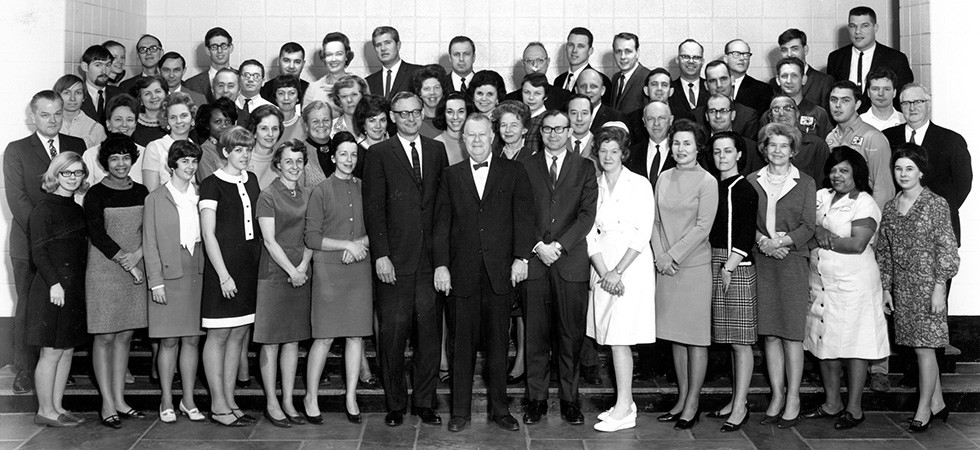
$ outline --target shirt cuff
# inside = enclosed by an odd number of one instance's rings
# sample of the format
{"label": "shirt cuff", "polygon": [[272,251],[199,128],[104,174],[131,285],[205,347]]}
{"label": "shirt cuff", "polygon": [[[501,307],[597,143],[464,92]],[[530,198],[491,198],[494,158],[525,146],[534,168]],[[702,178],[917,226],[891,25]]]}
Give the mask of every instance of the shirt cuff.
{"label": "shirt cuff", "polygon": [[153,291],[159,290],[164,288],[164,285],[159,285],[151,288],[152,292]]}

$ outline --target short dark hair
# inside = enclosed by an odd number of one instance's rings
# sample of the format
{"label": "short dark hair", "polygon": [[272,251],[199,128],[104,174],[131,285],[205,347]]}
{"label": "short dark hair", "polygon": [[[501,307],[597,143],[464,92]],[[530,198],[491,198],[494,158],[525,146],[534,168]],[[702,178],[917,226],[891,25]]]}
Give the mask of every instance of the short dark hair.
{"label": "short dark hair", "polygon": [[225,37],[229,42],[230,45],[234,41],[228,31],[221,27],[214,27],[206,32],[204,42],[205,46],[209,45],[212,38],[217,37]]}
{"label": "short dark hair", "polygon": [[877,24],[877,16],[874,10],[867,6],[858,6],[853,8],[849,12],[848,17],[855,16],[862,16],[866,15],[870,17],[872,23]]}
{"label": "short dark hair", "polygon": [[56,101],[63,103],[65,103],[59,93],[57,93],[52,90],[42,90],[33,95],[30,104],[32,111],[35,111],[37,106],[37,102],[41,100]]}
{"label": "short dark hair", "polygon": [[[547,88],[549,85],[546,75],[539,73],[535,72],[535,73],[526,74],[523,78],[519,87],[523,88],[524,83],[528,83],[534,87],[538,87]],[[545,94],[547,95],[547,90]]]}
{"label": "short dark hair", "polygon": [[73,74],[67,74],[60,77],[55,83],[53,87],[53,91],[59,94],[63,91],[70,88],[76,84],[84,84],[83,80],[79,77]]}
{"label": "short dark hair", "polygon": [[345,52],[345,67],[349,66],[354,57],[354,53],[352,50],[349,38],[344,33],[338,32],[330,32],[325,35],[322,41],[321,49],[317,52],[321,59],[324,59],[324,55],[322,47],[331,42],[340,42],[344,46]]}
{"label": "short dark hair", "polygon": [[413,92],[417,95],[421,96],[421,91],[424,81],[434,78],[437,80],[442,88],[444,94],[449,92],[449,82],[445,70],[441,65],[435,64],[431,64],[423,67],[415,72],[412,77],[412,82]]}
{"label": "short dark hair", "polygon": [[369,90],[366,81],[362,78],[356,75],[346,75],[339,78],[334,85],[330,94],[330,97],[336,105],[341,106],[342,104],[340,97],[339,97],[341,89],[349,88],[357,86],[362,96],[368,93]]}
{"label": "short dark hair", "polygon": [[156,41],[158,45],[162,46],[162,41],[157,37],[153,35],[149,34],[143,34],[143,35],[139,37],[136,41],[137,46],[138,42],[144,38],[148,37],[152,38]]}
{"label": "short dark hair", "polygon": [[594,37],[591,31],[584,27],[574,27],[569,31],[569,36],[573,35],[577,35],[586,36],[587,38],[588,45],[590,48],[593,47]]}
{"label": "short dark hair", "polygon": [[694,39],[690,38],[688,38],[681,42],[678,46],[678,53],[680,53],[680,50],[683,45],[687,43],[693,43],[699,46],[700,49],[703,56],[704,50],[704,46]]}
{"label": "short dark hair", "polygon": [[195,110],[195,105],[193,99],[187,94],[183,92],[174,92],[168,94],[163,101],[162,110],[168,112],[170,107],[180,104],[185,105],[192,114]]}
{"label": "short dark hair", "polygon": [[[853,178],[857,190],[871,195],[873,191],[870,185],[870,171],[866,159],[859,153],[855,150],[847,146],[839,146],[831,149],[824,166],[823,171],[825,177],[824,182],[824,187],[831,188],[830,178],[829,174],[834,166],[847,161],[851,165],[853,172]],[[887,182],[885,179],[881,182]]]}
{"label": "short dark hair", "polygon": [[272,80],[272,92],[274,97],[277,91],[282,88],[292,88],[296,89],[298,95],[302,91],[300,79],[294,75],[281,75]]}
{"label": "short dark hair", "polygon": [[351,133],[347,131],[339,131],[330,140],[328,144],[328,150],[326,156],[328,159],[333,157],[341,144],[349,142],[357,145],[356,137]]}
{"label": "short dark hair", "polygon": [[831,90],[832,91],[835,89],[843,89],[850,90],[855,99],[860,101],[862,98],[862,93],[860,88],[853,82],[849,80],[842,80],[834,83]]}
{"label": "short dark hair", "polygon": [[686,119],[681,119],[673,121],[668,133],[669,141],[673,141],[673,137],[676,133],[683,132],[690,132],[694,135],[698,157],[699,159],[703,157],[707,139],[707,134],[705,130],[692,120]]}
{"label": "short dark hair", "polygon": [[467,93],[472,98],[477,88],[486,85],[492,86],[496,89],[498,98],[502,99],[506,94],[506,88],[503,78],[496,71],[490,70],[481,70],[474,74],[470,83],[467,87]]}
{"label": "short dark hair", "polygon": [[619,145],[622,155],[622,163],[628,162],[630,155],[630,137],[629,132],[619,127],[612,126],[608,126],[600,129],[597,133],[592,141],[592,153],[598,155],[601,144],[608,142],[615,142]]}
{"label": "short dark hair", "polygon": [[665,75],[669,79],[671,79],[671,75],[669,71],[662,67],[658,67],[651,70],[647,76],[644,81],[644,86],[648,85],[650,81],[654,75]]}
{"label": "short dark hair", "polygon": [[553,117],[560,116],[565,118],[566,122],[570,124],[570,120],[566,112],[561,110],[553,109],[549,110],[542,114],[541,118],[542,124],[547,119]]}
{"label": "short dark hair", "polygon": [[272,159],[272,166],[277,172],[281,170],[279,161],[281,158],[283,153],[288,150],[301,153],[304,159],[304,167],[308,163],[307,158],[308,156],[307,147],[302,140],[296,138],[277,144],[273,152]]}
{"label": "short dark hair", "polygon": [[101,44],[104,47],[108,49],[114,47],[120,47],[124,49],[126,49],[124,45],[117,41],[113,40],[109,39],[111,40],[107,40]]}
{"label": "short dark hair", "polygon": [[254,135],[260,122],[265,118],[271,116],[277,117],[280,127],[279,137],[281,137],[283,131],[282,126],[284,119],[283,115],[279,108],[270,104],[266,104],[258,107],[251,112],[248,123],[248,131]]}
{"label": "short dark hair", "polygon": [[136,80],[134,92],[137,98],[141,98],[141,94],[140,91],[149,87],[154,83],[158,83],[166,94],[169,94],[169,87],[165,79],[159,75],[153,75],[151,76],[146,76],[140,77]]}
{"label": "short dark hair", "polygon": [[436,112],[433,118],[433,126],[440,130],[444,131],[448,129],[448,125],[445,117],[447,105],[447,102],[451,100],[463,100],[465,104],[466,114],[467,116],[475,111],[476,111],[475,105],[467,94],[462,92],[454,91],[443,96],[436,108]]}
{"label": "short dark hair", "polygon": [[233,123],[236,123],[238,119],[238,111],[234,102],[224,97],[220,97],[214,101],[200,106],[197,111],[195,119],[195,131],[200,142],[206,141],[210,134],[210,119],[212,112],[216,110],[220,112]]}
{"label": "short dark hair", "polygon": [[[365,127],[364,125],[369,118],[376,116],[383,113],[386,119],[390,110],[388,101],[384,97],[376,95],[364,95],[356,107],[353,116],[353,123],[354,131],[359,135],[365,134]],[[438,116],[433,120],[438,120]]]}
{"label": "short dark hair", "polygon": [[743,170],[747,162],[748,156],[745,140],[741,135],[733,131],[723,131],[714,134],[707,140],[706,149],[707,154],[705,158],[709,172],[717,176],[721,172],[714,163],[713,152],[713,146],[718,140],[728,139],[732,140],[734,146],[737,152],[742,153],[742,157],[737,160],[736,166],[738,171]]}
{"label": "short dark hair", "polygon": [[626,40],[633,40],[635,47],[633,48],[638,49],[640,44],[638,37],[636,34],[628,32],[620,32],[615,35],[613,41],[617,39]]}
{"label": "short dark hair", "polygon": [[391,99],[389,104],[389,108],[393,108],[396,103],[403,100],[410,99],[414,99],[421,105],[423,104],[419,96],[410,91],[401,91],[394,94]]}
{"label": "short dark hair", "polygon": [[388,26],[379,26],[374,29],[372,33],[372,42],[376,38],[384,34],[391,34],[392,38],[396,43],[400,43],[400,37],[398,31],[394,27]]}
{"label": "short dark hair", "polygon": [[118,154],[129,155],[133,164],[139,156],[139,152],[136,144],[130,136],[120,133],[116,133],[110,132],[99,148],[97,156],[97,160],[100,166],[106,171],[108,171],[108,161],[110,156]]}
{"label": "short dark hair", "polygon": [[910,159],[918,168],[923,175],[923,180],[928,179],[930,167],[928,153],[923,147],[913,143],[904,143],[896,148],[891,157],[891,165],[893,168],[899,159],[904,158]]}
{"label": "short dark hair", "polygon": [[451,51],[451,47],[455,44],[460,43],[468,43],[475,54],[475,45],[471,38],[465,36],[459,35],[461,36],[456,36],[451,39],[447,48]]}
{"label": "short dark hair", "polygon": [[281,46],[279,53],[280,58],[283,54],[290,53],[294,53],[298,52],[302,53],[304,60],[305,58],[305,49],[299,44],[295,42],[287,42]]}
{"label": "short dark hair", "polygon": [[882,66],[872,68],[870,72],[869,72],[865,81],[865,85],[868,86],[871,80],[886,79],[891,81],[893,88],[897,90],[903,86],[898,86],[898,78],[895,72],[890,68]]}
{"label": "short dark hair", "polygon": [[591,100],[588,96],[579,93],[575,93],[568,97],[567,101],[565,103],[565,110],[567,111],[568,107],[570,107],[572,101],[580,99],[588,102],[590,106],[590,112],[591,110]]}
{"label": "short dark hair", "polygon": [[174,142],[169,149],[167,161],[167,166],[172,169],[176,169],[178,161],[186,157],[193,158],[199,162],[203,152],[199,145],[190,140],[180,140]]}
{"label": "short dark hair", "polygon": [[139,107],[140,107],[138,100],[132,96],[124,93],[125,94],[120,94],[113,97],[108,101],[105,108],[107,122],[115,109],[122,107],[129,108],[133,114],[138,116],[140,111]]}
{"label": "short dark hair", "polygon": [[792,40],[796,39],[800,40],[802,45],[807,46],[807,37],[806,33],[801,30],[794,28],[790,28],[783,32],[779,35],[777,41],[780,46],[785,44]]}
{"label": "short dark hair", "polygon": [[[529,106],[517,100],[505,100],[496,106],[493,115],[497,123],[495,128],[499,128],[499,121],[503,114],[509,113],[514,114],[521,123],[523,128],[527,129],[530,128],[531,123]],[[468,116],[472,113],[468,109],[467,116]]]}
{"label": "short dark hair", "polygon": [[239,75],[244,67],[251,65],[258,66],[261,70],[264,79],[265,73],[265,68],[263,64],[257,60],[253,59],[244,60],[240,65],[238,69]]}
{"label": "short dark hair", "polygon": [[723,66],[725,67],[726,71],[728,71],[730,76],[731,72],[728,67],[726,62],[722,60],[712,60],[705,65],[704,69],[705,73],[710,69],[713,69],[714,67]]}
{"label": "short dark hair", "polygon": [[112,61],[114,58],[107,48],[101,45],[92,45],[85,50],[81,58],[81,62],[88,64],[94,61]]}
{"label": "short dark hair", "polygon": [[171,59],[179,59],[181,62],[182,68],[186,68],[186,60],[182,55],[177,52],[173,51],[169,51],[164,54],[160,59],[157,65],[158,68],[162,68],[163,64],[167,61]]}
{"label": "short dark hair", "polygon": [[795,65],[800,68],[800,72],[801,76],[806,75],[806,64],[800,59],[796,57],[787,57],[779,60],[776,64],[776,73],[778,79],[778,74],[782,66],[787,65]]}

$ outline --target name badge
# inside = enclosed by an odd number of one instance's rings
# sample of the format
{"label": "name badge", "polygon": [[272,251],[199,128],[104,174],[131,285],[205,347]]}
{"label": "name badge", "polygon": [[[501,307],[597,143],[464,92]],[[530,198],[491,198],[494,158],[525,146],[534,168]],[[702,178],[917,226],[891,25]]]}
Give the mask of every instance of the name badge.
{"label": "name badge", "polygon": [[862,145],[864,144],[865,140],[863,136],[855,136],[852,138],[851,145],[863,146]]}
{"label": "name badge", "polygon": [[812,126],[815,124],[815,120],[813,116],[801,116],[800,119],[800,124],[804,126]]}

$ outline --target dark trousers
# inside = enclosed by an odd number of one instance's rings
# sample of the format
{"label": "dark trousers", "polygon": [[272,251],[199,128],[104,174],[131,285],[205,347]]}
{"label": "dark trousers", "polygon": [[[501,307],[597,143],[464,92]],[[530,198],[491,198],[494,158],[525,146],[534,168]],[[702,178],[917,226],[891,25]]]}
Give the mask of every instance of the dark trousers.
{"label": "dark trousers", "polygon": [[452,402],[452,417],[470,418],[474,373],[478,349],[482,343],[486,353],[484,373],[488,392],[489,410],[493,417],[509,414],[506,390],[507,356],[509,341],[509,323],[513,294],[499,295],[494,293],[485,267],[481,267],[480,291],[468,297],[451,296],[446,306],[449,317],[449,331],[448,354],[451,370]]}
{"label": "dark trousers", "polygon": [[438,372],[441,355],[442,320],[443,308],[441,296],[437,296],[434,288],[432,269],[421,266],[414,274],[398,275],[394,284],[377,283],[378,291],[376,306],[379,324],[377,341],[379,346],[379,360],[385,393],[386,406],[389,411],[407,411],[407,383],[405,377],[405,348],[414,330],[416,339],[412,362],[412,374],[413,386],[412,401],[413,407],[432,408],[436,406],[435,392],[438,380]]}
{"label": "dark trousers", "polygon": [[11,257],[11,263],[17,299],[13,327],[14,340],[13,345],[14,356],[13,365],[18,370],[34,370],[38,359],[38,349],[28,344],[28,321],[27,312],[30,295],[30,288],[36,273],[36,269],[29,260]]}
{"label": "dark trousers", "polygon": [[550,267],[543,278],[525,281],[527,292],[525,306],[526,338],[525,343],[528,396],[530,400],[547,400],[550,375],[550,355],[554,355],[558,361],[559,381],[559,398],[564,401],[578,401],[579,367],[586,325],[588,302],[588,282],[570,282],[562,279],[556,268]]}

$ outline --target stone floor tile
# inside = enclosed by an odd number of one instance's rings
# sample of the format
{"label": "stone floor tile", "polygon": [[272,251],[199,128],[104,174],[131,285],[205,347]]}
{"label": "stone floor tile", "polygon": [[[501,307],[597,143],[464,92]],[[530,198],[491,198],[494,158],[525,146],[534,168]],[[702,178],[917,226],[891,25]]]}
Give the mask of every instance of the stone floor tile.
{"label": "stone floor tile", "polygon": [[[345,417],[339,414],[324,414],[324,423],[320,425],[293,425],[289,428],[282,428],[276,427],[263,417],[259,420],[249,438],[255,440],[360,440],[365,424],[354,424],[347,421]],[[377,415],[364,419],[383,422],[383,415]]]}
{"label": "stone floor tile", "polygon": [[99,424],[96,414],[80,414],[88,420],[77,428],[44,428],[24,444],[21,448],[25,450],[36,449],[92,449],[99,450],[123,448],[128,448],[154,424],[152,420],[126,420],[121,429],[113,430]]}
{"label": "stone floor tile", "polygon": [[[155,420],[144,439],[157,440],[217,441],[234,440],[247,440],[256,426],[255,424],[242,427],[228,427],[207,421],[199,422],[193,422],[182,415],[175,424],[168,424]],[[130,422],[124,422],[124,427]],[[249,413],[254,416],[254,412]]]}
{"label": "stone floor tile", "polygon": [[[976,447],[973,442],[948,424],[941,421],[937,421],[931,425],[927,432],[914,434],[909,433],[910,437],[921,444],[926,448],[961,449],[975,449]],[[886,416],[904,430],[908,427],[906,420],[910,413],[901,412],[903,413],[889,413]]]}
{"label": "stone floor tile", "polygon": [[[593,413],[588,413],[585,417],[585,423],[581,425],[571,425],[562,420],[558,412],[551,412],[540,423],[533,425],[520,424],[527,427],[528,434],[531,439],[582,439],[605,440],[637,440],[637,428],[611,433],[604,433],[594,430],[593,425],[598,421]],[[638,419],[638,426],[641,420]]]}
{"label": "stone floor tile", "polygon": [[301,442],[300,450],[358,450],[360,441],[358,440],[309,440]]}
{"label": "stone floor tile", "polygon": [[[209,441],[195,440],[179,441],[179,446],[175,447],[176,441],[150,440],[143,439],[132,448],[135,450],[170,450],[177,448],[184,450],[273,450],[298,450],[302,442],[296,441],[243,441],[237,440]],[[106,449],[119,447],[105,447]]]}
{"label": "stone floor tile", "polygon": [[980,414],[972,413],[951,413],[948,420],[948,424],[957,430],[969,439],[976,440],[980,440]]}
{"label": "stone floor tile", "polygon": [[0,450],[13,450],[18,448],[23,442],[22,440],[0,440]]}
{"label": "stone floor tile", "polygon": [[586,450],[603,450],[607,449],[611,450],[628,449],[649,449],[653,448],[660,449],[699,450],[726,449],[754,449],[751,442],[747,440],[743,441],[721,440],[702,440],[678,441],[674,440],[666,441],[606,441],[584,440]]}
{"label": "stone floor tile", "polygon": [[481,448],[492,448],[509,449],[527,446],[527,434],[523,424],[520,430],[513,432],[500,429],[495,423],[489,421],[484,417],[473,417],[472,421],[462,432],[454,433],[448,431],[445,424],[439,427],[422,426],[419,431],[417,445],[422,448],[463,448],[477,446]]}
{"label": "stone floor tile", "polygon": [[795,428],[804,439],[896,439],[909,438],[904,430],[881,413],[866,413],[866,421],[858,426],[849,430],[835,430],[832,419],[801,420]]}
{"label": "stone floor tile", "polygon": [[[650,414],[640,413],[637,418],[637,427],[632,430],[639,440],[691,440],[694,438],[689,430],[674,430],[674,422],[657,422],[656,417],[660,414]],[[702,426],[700,422],[697,426]]]}
{"label": "stone floor tile", "polygon": [[878,440],[850,439],[822,439],[806,441],[813,450],[914,450],[912,449],[921,450],[923,447],[911,439],[901,440],[886,439]]}
{"label": "stone floor tile", "polygon": [[365,426],[361,448],[410,448],[414,447],[418,431],[418,427],[430,427],[430,425],[422,425],[418,418],[410,415],[406,416],[403,425],[396,427],[390,427],[384,424],[384,413],[374,413],[372,414],[365,414],[364,418]]}
{"label": "stone floor tile", "polygon": [[582,440],[562,439],[530,439],[528,448],[531,450],[584,450],[584,443]]}
{"label": "stone floor tile", "polygon": [[807,445],[800,437],[797,433],[792,430],[782,430],[774,426],[766,425],[762,425],[757,422],[762,418],[753,417],[740,431],[760,450],[806,450],[810,448]]}
{"label": "stone floor tile", "polygon": [[9,440],[25,440],[41,429],[33,423],[35,413],[26,413],[24,414],[4,414],[0,423],[0,439]]}

